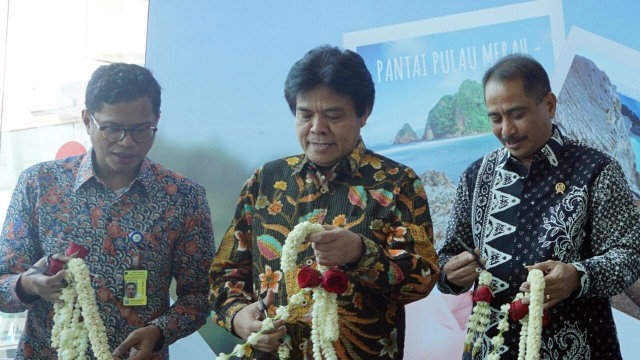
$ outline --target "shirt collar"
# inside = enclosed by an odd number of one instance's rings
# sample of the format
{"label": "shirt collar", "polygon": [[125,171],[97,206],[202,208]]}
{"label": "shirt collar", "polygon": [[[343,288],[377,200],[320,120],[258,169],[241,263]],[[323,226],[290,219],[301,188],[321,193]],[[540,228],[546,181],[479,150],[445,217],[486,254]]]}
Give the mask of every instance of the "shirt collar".
{"label": "shirt collar", "polygon": [[[366,147],[361,137],[357,144],[350,154],[332,167],[330,171],[334,174],[344,173],[350,175],[357,173],[365,156],[366,151]],[[296,167],[293,172],[293,175],[309,170],[318,170],[317,166],[306,157],[306,155],[303,155],[303,159]]]}
{"label": "shirt collar", "polygon": [[[557,166],[564,147],[564,137],[556,124],[552,124],[552,135],[544,146],[533,155],[532,164],[546,159],[553,167]],[[507,149],[503,147],[501,157],[498,166],[500,167],[504,167],[508,160],[517,161],[517,159],[513,158]]]}
{"label": "shirt collar", "polygon": [[[97,178],[94,168],[93,159],[94,149],[90,148],[82,157],[76,177],[74,187],[74,191],[76,191],[92,178]],[[151,160],[146,156],[142,163],[138,174],[132,183],[132,184],[137,181],[141,183],[144,188],[148,188],[153,182],[153,172],[151,168]]]}

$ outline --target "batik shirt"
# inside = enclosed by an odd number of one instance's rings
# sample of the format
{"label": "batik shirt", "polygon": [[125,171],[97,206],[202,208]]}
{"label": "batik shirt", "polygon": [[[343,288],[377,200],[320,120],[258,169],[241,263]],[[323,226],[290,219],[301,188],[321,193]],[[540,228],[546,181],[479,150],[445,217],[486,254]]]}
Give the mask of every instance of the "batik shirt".
{"label": "batik shirt", "polygon": [[[16,283],[28,264],[32,264],[48,254],[63,253],[70,242],[81,244],[90,251],[84,261],[93,275],[91,283],[95,291],[99,312],[106,328],[111,352],[134,330],[147,324],[158,325],[164,336],[164,348],[154,355],[153,359],[168,359],[167,345],[197,330],[209,316],[207,272],[214,253],[214,246],[210,214],[204,190],[202,186],[147,159],[143,161],[138,176],[120,196],[107,188],[94,173],[91,155],[36,164],[21,174],[10,203],[0,240],[0,312],[20,312],[28,309],[26,324],[15,359],[56,359],[56,351],[51,348],[51,329],[53,325],[53,303],[40,299],[30,303],[23,303],[16,293]],[[147,306],[123,306],[125,282],[124,272],[130,269],[143,269],[149,271],[146,286]],[[170,307],[169,287],[173,276],[176,280],[177,301]],[[137,245],[130,240],[130,233],[140,231],[145,238]]]}
{"label": "batik shirt", "polygon": [[[330,175],[325,176],[303,154],[266,163],[253,174],[242,189],[234,219],[223,239],[211,269],[212,292],[211,297],[218,324],[232,331],[232,319],[237,312],[270,289],[276,294],[275,306],[286,304],[288,297],[299,291],[296,274],[283,274],[280,263],[282,248],[288,234],[298,223],[307,221],[341,227],[362,235],[364,246],[363,256],[358,263],[343,267],[349,276],[349,286],[346,292],[337,296],[340,337],[334,344],[339,359],[402,359],[404,340],[405,319],[404,304],[426,297],[436,283],[439,272],[432,240],[432,227],[426,194],[421,181],[410,168],[369,151],[361,140],[352,153],[333,167]],[[304,359],[312,346],[310,339],[310,322],[312,301],[309,297],[302,307],[293,309],[287,321],[287,342],[292,348],[291,359]],[[298,269],[304,266],[317,267],[312,247],[307,244],[297,257]],[[277,354],[266,354],[254,350],[250,357],[266,359],[277,358]]]}
{"label": "batik shirt", "polygon": [[[491,349],[490,338],[496,334],[496,315],[501,305],[512,301],[527,277],[526,266],[549,260],[560,261],[574,265],[580,276],[580,289],[550,309],[550,325],[543,328],[541,359],[617,359],[621,358],[609,297],[623,291],[640,276],[640,216],[620,166],[614,159],[584,144],[564,138],[554,125],[552,137],[534,156],[528,171],[503,148],[493,151],[468,167],[461,177],[445,244],[439,252],[441,266],[464,250],[453,238],[459,238],[472,248],[479,248],[493,279],[494,298],[491,302],[491,321],[478,358],[483,360]],[[512,323],[506,335],[501,359],[517,359],[520,326]],[[447,293],[459,293],[464,291],[446,281],[446,274],[441,274],[438,288]]]}

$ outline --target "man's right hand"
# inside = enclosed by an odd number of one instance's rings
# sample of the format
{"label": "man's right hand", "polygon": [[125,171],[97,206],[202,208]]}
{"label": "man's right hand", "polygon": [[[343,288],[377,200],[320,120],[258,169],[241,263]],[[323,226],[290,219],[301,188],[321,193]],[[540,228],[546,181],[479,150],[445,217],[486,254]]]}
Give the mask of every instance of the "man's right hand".
{"label": "man's right hand", "polygon": [[[262,320],[264,320],[264,314],[259,301],[248,305],[238,312],[233,319],[233,328],[236,334],[245,340],[253,333],[258,333],[262,328]],[[271,352],[277,348],[282,342],[286,332],[286,328],[284,324],[284,320],[281,319],[274,322],[274,328],[263,332],[258,339],[257,343],[251,346],[256,349],[265,352]],[[269,289],[263,301],[267,309],[275,301],[275,294]]]}
{"label": "man's right hand", "polygon": [[[23,273],[19,280],[23,290],[27,295],[34,296],[38,296],[47,301],[54,301],[59,300],[62,290],[66,285],[65,279],[66,271],[62,270],[56,274],[51,276],[38,273],[30,269]],[[42,268],[46,268],[47,264],[46,257],[43,257],[33,265]],[[68,261],[71,258],[58,254],[52,256],[58,258],[64,262]]]}
{"label": "man's right hand", "polygon": [[[479,272],[475,269],[479,268],[472,254],[465,251],[453,257],[445,264],[443,269],[447,280],[451,283],[465,289],[469,289],[479,276]],[[480,252],[477,248],[473,251],[480,257]],[[483,259],[483,266],[486,262]]]}

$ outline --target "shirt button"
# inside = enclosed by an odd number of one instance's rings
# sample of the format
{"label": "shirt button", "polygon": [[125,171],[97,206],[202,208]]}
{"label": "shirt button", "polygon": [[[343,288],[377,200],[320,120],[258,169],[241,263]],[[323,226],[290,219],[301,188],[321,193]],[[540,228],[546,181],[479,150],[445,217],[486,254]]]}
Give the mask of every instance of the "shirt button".
{"label": "shirt button", "polygon": [[314,260],[312,259],[307,259],[305,262],[305,263],[307,266],[311,266],[314,262]]}

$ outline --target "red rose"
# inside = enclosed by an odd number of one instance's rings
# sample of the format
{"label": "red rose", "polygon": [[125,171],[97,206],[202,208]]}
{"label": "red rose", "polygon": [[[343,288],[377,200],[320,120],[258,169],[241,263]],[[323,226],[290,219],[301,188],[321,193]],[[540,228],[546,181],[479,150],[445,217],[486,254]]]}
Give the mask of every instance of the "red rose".
{"label": "red rose", "polygon": [[60,259],[54,258],[50,258],[48,263],[48,267],[47,271],[52,274],[56,274],[61,270],[63,269],[64,264]]}
{"label": "red rose", "polygon": [[66,250],[65,255],[68,257],[72,257],[79,258],[83,259],[89,253],[88,249],[81,245],[71,242]]}
{"label": "red rose", "polygon": [[298,283],[301,288],[315,287],[321,284],[322,278],[320,272],[314,269],[307,266],[303,266],[298,273],[297,280],[298,278]]}
{"label": "red rose", "polygon": [[492,293],[489,287],[487,286],[483,285],[478,288],[478,289],[474,291],[473,296],[473,298],[472,298],[474,302],[487,302],[487,303],[491,301],[493,297]]}
{"label": "red rose", "polygon": [[520,299],[516,301],[515,301],[510,304],[509,314],[510,318],[514,321],[518,321],[528,314],[528,304],[523,304],[521,299]]}
{"label": "red rose", "polygon": [[328,292],[332,293],[341,294],[347,290],[348,284],[349,279],[347,274],[341,270],[335,269],[330,269],[325,271],[322,275],[322,287]]}
{"label": "red rose", "polygon": [[543,312],[542,325],[542,327],[547,327],[550,323],[550,315],[548,310],[546,308]]}

